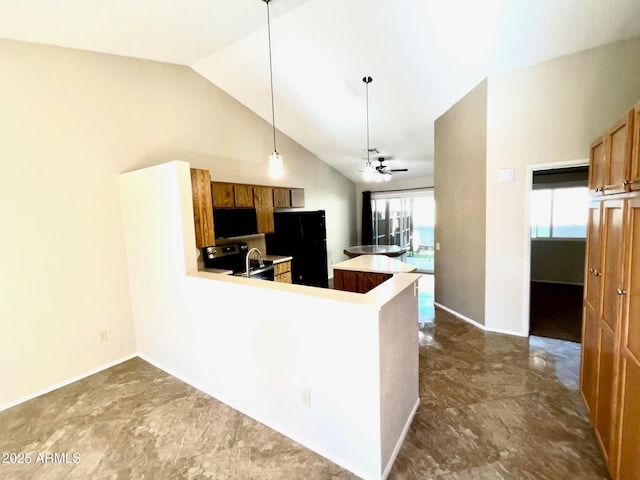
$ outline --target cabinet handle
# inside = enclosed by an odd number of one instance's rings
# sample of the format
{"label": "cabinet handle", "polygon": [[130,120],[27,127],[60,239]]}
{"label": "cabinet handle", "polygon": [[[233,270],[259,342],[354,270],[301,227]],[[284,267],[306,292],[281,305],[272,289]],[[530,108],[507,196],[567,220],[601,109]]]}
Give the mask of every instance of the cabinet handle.
{"label": "cabinet handle", "polygon": [[627,180],[624,180],[623,182],[623,186],[627,186],[630,185],[631,181]]}
{"label": "cabinet handle", "polygon": [[590,268],[589,271],[592,275],[594,273],[594,269],[592,268]]}
{"label": "cabinet handle", "polygon": [[595,277],[597,277],[601,275],[601,273],[596,270],[595,269],[593,273]]}
{"label": "cabinet handle", "polygon": [[616,291],[617,294],[620,295],[625,295],[626,293],[626,291],[619,288]]}

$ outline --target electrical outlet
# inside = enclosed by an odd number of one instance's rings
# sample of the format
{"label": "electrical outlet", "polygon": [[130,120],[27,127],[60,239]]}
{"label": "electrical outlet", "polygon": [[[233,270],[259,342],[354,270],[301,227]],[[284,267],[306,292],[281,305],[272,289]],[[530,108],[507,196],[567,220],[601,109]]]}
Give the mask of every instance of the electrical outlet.
{"label": "electrical outlet", "polygon": [[108,340],[108,334],[107,330],[102,330],[100,333],[100,342],[103,343],[107,342]]}
{"label": "electrical outlet", "polygon": [[301,400],[303,405],[307,407],[310,407],[311,400],[310,391],[306,389],[302,389],[301,392]]}

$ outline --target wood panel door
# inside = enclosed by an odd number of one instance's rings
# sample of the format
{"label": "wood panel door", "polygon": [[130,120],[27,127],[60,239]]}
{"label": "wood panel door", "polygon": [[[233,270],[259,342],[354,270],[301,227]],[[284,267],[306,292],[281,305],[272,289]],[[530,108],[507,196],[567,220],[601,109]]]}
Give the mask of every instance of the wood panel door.
{"label": "wood panel door", "polygon": [[253,186],[249,185],[239,184],[233,184],[234,196],[234,201],[235,207],[240,208],[254,208]]}
{"label": "wood panel door", "polygon": [[604,188],[607,180],[606,177],[606,161],[605,136],[603,135],[592,142],[590,146],[590,157],[589,180],[589,191],[590,195],[600,195],[604,194]]}
{"label": "wood panel door", "polygon": [[627,242],[624,266],[626,272],[624,283],[618,292],[623,301],[623,313],[622,338],[620,344],[620,355],[621,361],[620,376],[621,380],[617,442],[618,452],[617,478],[621,480],[635,480],[640,478],[640,321],[640,196],[629,199],[625,237]]}
{"label": "wood panel door", "polygon": [[618,384],[617,380],[618,344],[622,313],[622,301],[618,291],[624,280],[624,270],[623,266],[624,244],[625,200],[608,200],[603,202],[601,238],[602,244],[602,306],[599,324],[600,335],[596,415],[595,424],[596,434],[611,472],[613,468],[614,459],[612,455],[615,429],[617,401],[616,391]]}
{"label": "wood panel door", "polygon": [[601,297],[602,281],[601,250],[602,208],[602,201],[592,201],[589,205],[585,266],[582,342],[581,379],[580,385],[581,392],[594,426],[596,422],[598,380],[600,348],[600,327],[599,320],[602,308]]}
{"label": "wood panel door", "polygon": [[626,114],[607,131],[605,135],[606,154],[606,181],[605,192],[607,194],[624,192],[629,184],[631,160],[631,154],[633,131],[633,115],[634,111],[632,109]]}
{"label": "wood panel door", "polygon": [[287,208],[291,207],[291,189],[286,188],[275,187],[277,188],[273,188],[274,206],[276,208]]}
{"label": "wood panel door", "polygon": [[640,101],[635,107],[633,111],[633,125],[632,154],[631,165],[630,184],[630,190],[640,190]]}
{"label": "wood panel door", "polygon": [[235,206],[234,191],[233,184],[229,183],[213,182],[212,181],[211,185],[213,200],[213,208],[232,208]]}
{"label": "wood panel door", "polygon": [[256,210],[258,233],[270,233],[274,231],[273,199],[272,189],[271,187],[253,186],[254,198],[254,202]]}
{"label": "wood panel door", "polygon": [[194,217],[196,247],[199,248],[215,245],[215,240],[213,218],[213,207],[212,203],[210,174],[208,170],[191,169],[192,203],[193,205]]}

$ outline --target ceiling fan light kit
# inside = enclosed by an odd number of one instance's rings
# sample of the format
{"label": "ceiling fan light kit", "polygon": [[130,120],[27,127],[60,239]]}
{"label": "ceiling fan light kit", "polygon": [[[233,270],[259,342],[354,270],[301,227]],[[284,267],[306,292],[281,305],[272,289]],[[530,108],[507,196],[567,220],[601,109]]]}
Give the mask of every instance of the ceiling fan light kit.
{"label": "ceiling fan light kit", "polygon": [[271,38],[270,19],[269,4],[271,0],[262,0],[267,5],[267,22],[268,36],[269,58],[270,83],[271,95],[272,128],[273,132],[273,153],[268,156],[269,168],[269,174],[271,178],[281,178],[284,174],[284,170],[283,157],[277,152],[276,139],[275,113],[274,102],[273,72],[272,61],[272,51]]}

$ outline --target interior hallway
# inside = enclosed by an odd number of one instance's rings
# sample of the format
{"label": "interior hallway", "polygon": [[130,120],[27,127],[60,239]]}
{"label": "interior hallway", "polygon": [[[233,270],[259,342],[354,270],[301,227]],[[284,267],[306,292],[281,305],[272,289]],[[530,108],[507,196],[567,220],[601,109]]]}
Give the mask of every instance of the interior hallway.
{"label": "interior hallway", "polygon": [[[496,480],[609,479],[578,392],[580,349],[579,344],[537,337],[522,338],[484,332],[439,310],[433,314],[433,275],[421,279],[420,318],[420,407],[389,477],[398,480],[436,479],[441,480],[481,479]],[[137,358],[0,413],[0,451],[31,453],[32,461],[39,452],[69,453],[80,452],[80,463],[0,465],[0,479],[118,479],[141,478],[164,479],[352,479],[357,477],[297,444]]]}

